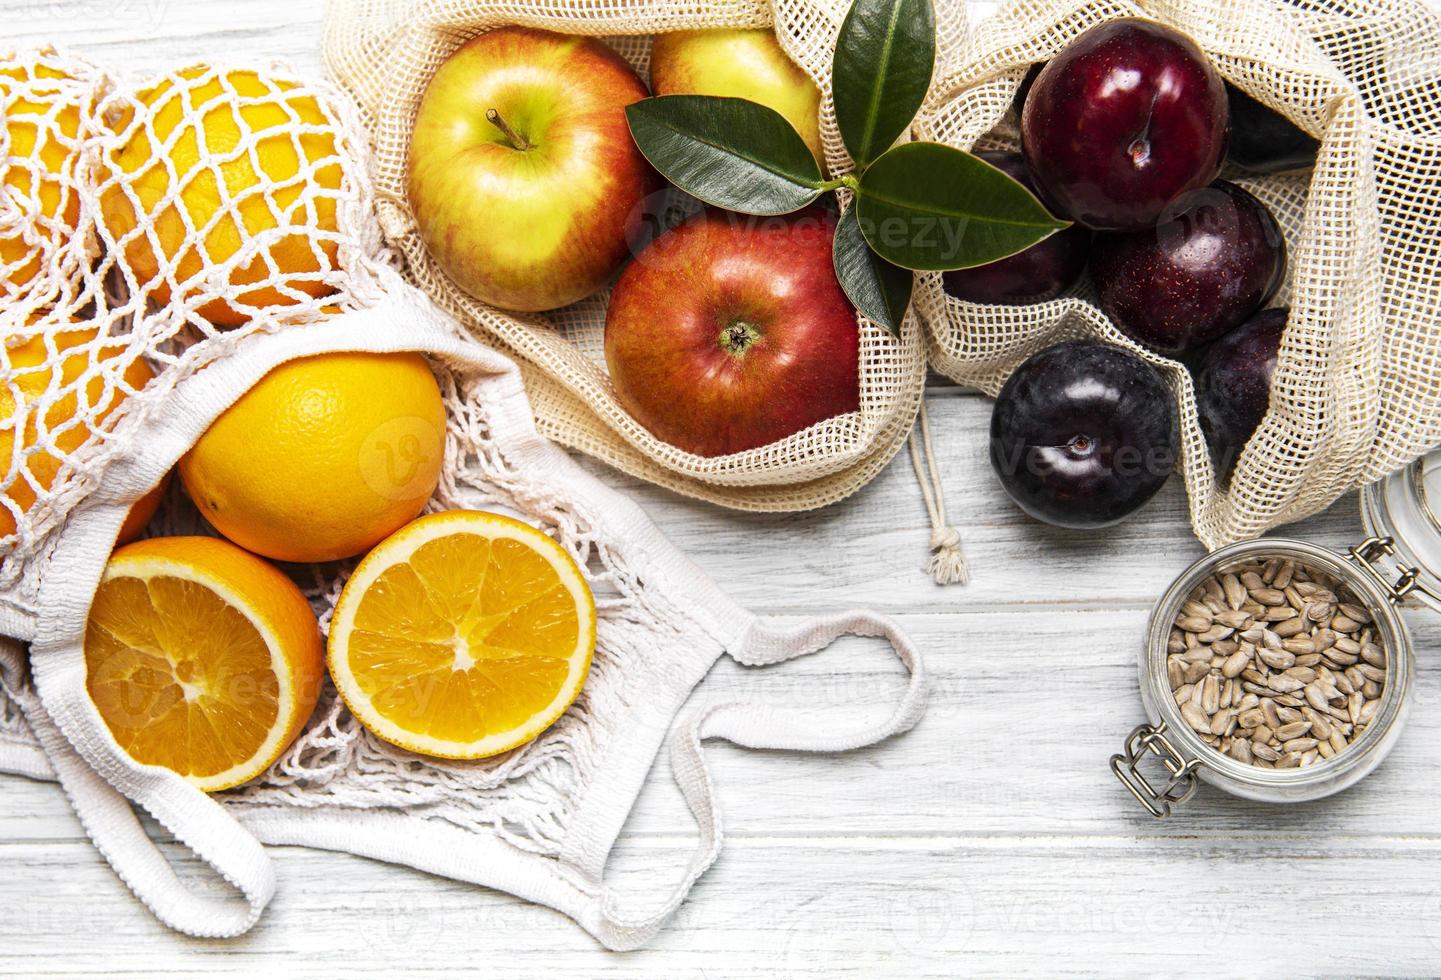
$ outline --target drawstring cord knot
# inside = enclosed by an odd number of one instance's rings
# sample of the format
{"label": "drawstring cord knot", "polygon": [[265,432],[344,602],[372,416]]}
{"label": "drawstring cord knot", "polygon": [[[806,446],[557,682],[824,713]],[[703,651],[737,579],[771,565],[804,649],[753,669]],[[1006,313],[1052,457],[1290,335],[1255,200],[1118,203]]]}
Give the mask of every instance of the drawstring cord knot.
{"label": "drawstring cord knot", "polygon": [[910,456],[918,479],[931,525],[930,544],[932,554],[925,569],[938,585],[967,584],[969,580],[969,570],[958,529],[949,523],[946,518],[943,490],[930,431],[927,409],[923,398],[919,412],[918,431],[912,431],[909,440]]}

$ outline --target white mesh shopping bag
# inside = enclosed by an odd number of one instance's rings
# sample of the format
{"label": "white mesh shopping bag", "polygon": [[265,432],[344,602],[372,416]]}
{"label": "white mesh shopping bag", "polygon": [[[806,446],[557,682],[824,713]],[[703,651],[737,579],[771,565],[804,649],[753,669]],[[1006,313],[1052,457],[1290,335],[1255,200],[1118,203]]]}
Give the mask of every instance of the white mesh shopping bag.
{"label": "white mesh shopping bag", "polygon": [[1118,333],[1087,291],[1025,308],[972,304],[945,295],[939,275],[923,277],[916,302],[926,326],[933,368],[994,395],[1011,371],[1034,352],[1062,340],[1083,336],[1127,347],[1159,366],[1175,391],[1183,433],[1182,464],[1194,528],[1204,544],[1217,547],[1318,512],[1347,491],[1386,475],[1441,441],[1441,244],[1441,99],[1441,15],[1421,0],[1010,0],[968,37],[918,128],[919,136],[966,148],[1016,148],[1019,136],[1008,113],[1015,90],[1031,64],[1045,61],[1090,27],[1109,18],[1140,15],[1169,23],[1196,40],[1228,80],[1321,140],[1314,171],[1263,177],[1232,167],[1226,173],[1272,209],[1286,234],[1291,268],[1276,302],[1292,308],[1265,418],[1237,464],[1228,487],[1219,486],[1198,422],[1191,376],[1179,364],[1149,355]]}
{"label": "white mesh shopping bag", "polygon": [[[339,849],[505,890],[563,910],[610,948],[633,948],[655,932],[720,850],[722,828],[699,744],[712,736],[751,746],[830,751],[865,745],[914,725],[923,710],[926,684],[917,653],[889,620],[857,611],[778,630],[738,607],[667,541],[635,504],[588,474],[537,431],[516,364],[478,341],[399,275],[380,241],[360,122],[339,94],[274,67],[239,72],[187,67],[131,86],[73,64],[83,122],[71,184],[80,197],[76,231],[57,246],[70,258],[46,262],[59,273],[1,309],[14,439],[3,488],[25,481],[34,502],[11,510],[16,529],[0,541],[0,770],[59,781],[96,846],[136,895],[167,925],[195,936],[233,936],[250,929],[272,897],[276,880],[261,841]],[[86,694],[83,642],[87,610],[121,523],[220,413],[274,366],[307,355],[338,350],[424,352],[434,367],[447,409],[446,464],[431,509],[503,507],[553,535],[586,570],[600,608],[598,649],[585,690],[568,712],[534,742],[496,758],[466,764],[423,758],[377,740],[358,725],[328,686],[302,735],[261,779],[237,790],[206,797],[170,771],[136,764],[117,745]],[[864,723],[762,705],[724,704],[680,716],[692,691],[721,655],[758,666],[817,651],[844,633],[886,637],[911,676],[889,717]],[[669,739],[677,779],[701,827],[700,848],[673,891],[641,915],[619,909],[603,878],[606,858],[663,742]],[[223,899],[187,888],[146,835],[135,810],[147,812],[234,888],[237,898]],[[353,562],[296,570],[324,624]],[[194,531],[199,518],[176,491],[156,522],[165,531]],[[13,351],[39,343],[41,365],[22,365]],[[50,236],[31,235],[27,247],[52,247]]]}
{"label": "white mesh shopping bag", "polygon": [[[822,89],[821,135],[828,167],[834,175],[851,170],[831,107],[830,71],[836,36],[849,6],[848,0],[568,0],[540,3],[507,0],[333,0],[328,5],[324,57],[335,79],[356,98],[374,140],[379,214],[388,241],[405,257],[407,276],[459,320],[521,359],[542,432],[639,477],[686,494],[741,509],[775,511],[811,509],[842,499],[866,484],[895,456],[911,429],[924,389],[926,363],[923,338],[914,317],[907,320],[898,340],[860,316],[860,409],[817,424],[771,445],[722,457],[700,457],[661,442],[637,423],[616,400],[601,353],[608,290],[567,308],[540,315],[512,314],[490,308],[468,296],[446,277],[424,248],[406,197],[406,162],[415,113],[434,70],[464,41],[499,25],[514,24],[605,38],[645,76],[652,34],[703,28],[771,28],[785,51]],[[938,64],[944,64],[959,45],[967,21],[962,0],[937,1]]]}

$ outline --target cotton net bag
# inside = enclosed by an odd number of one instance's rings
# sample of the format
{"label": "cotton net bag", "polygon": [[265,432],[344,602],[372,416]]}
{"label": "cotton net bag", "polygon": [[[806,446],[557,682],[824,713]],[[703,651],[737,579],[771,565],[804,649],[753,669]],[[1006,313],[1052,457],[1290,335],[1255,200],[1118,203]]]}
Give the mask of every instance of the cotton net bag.
{"label": "cotton net bag", "polygon": [[1270,206],[1284,230],[1289,252],[1288,278],[1274,303],[1292,309],[1271,391],[1270,410],[1239,459],[1228,486],[1220,486],[1198,424],[1192,379],[1178,363],[1146,354],[1121,335],[1097,308],[1090,288],[1030,308],[977,305],[946,296],[937,277],[926,282],[921,305],[933,366],[945,375],[994,395],[1014,368],[1032,353],[1064,339],[1092,338],[1135,350],[1162,370],[1175,394],[1183,435],[1181,461],[1195,534],[1210,548],[1234,542],[1316,513],[1345,493],[1403,465],[1441,440],[1441,290],[1437,284],[1441,242],[1441,17],[1418,0],[1014,0],[977,27],[938,90],[937,109],[919,123],[920,135],[964,148],[1016,148],[1019,141],[1010,101],[1029,65],[1047,60],[1097,22],[1123,16],[1144,16],[1172,25],[1198,41],[1225,78],[1322,141],[1314,170],[1264,177],[1231,167],[1224,173]]}
{"label": "cotton net bag", "polygon": [[[746,510],[789,511],[818,507],[846,497],[868,482],[897,452],[912,426],[923,392],[926,371],[924,343],[917,321],[908,317],[898,340],[860,316],[860,410],[822,422],[766,447],[712,459],[684,452],[651,436],[619,404],[605,369],[602,344],[608,289],[573,306],[541,315],[512,314],[487,307],[455,286],[428,255],[407,202],[407,156],[413,122],[426,86],[438,66],[465,41],[499,25],[516,24],[573,34],[602,36],[646,78],[651,34],[707,28],[773,28],[782,48],[823,92],[821,130],[828,170],[834,175],[850,170],[832,109],[829,78],[836,37],[850,0],[569,0],[563,4],[503,0],[329,0],[323,54],[332,74],[356,99],[373,137],[379,214],[387,239],[405,259],[408,276],[443,308],[520,360],[542,432],[636,476],[688,495]],[[957,48],[966,23],[961,0],[937,2],[939,61]]]}
{"label": "cotton net bag", "polygon": [[[14,115],[15,93],[56,95],[50,67],[65,72],[64,97],[80,122],[49,171],[78,202],[68,235],[55,234],[36,196],[7,191],[5,233],[46,258],[4,305],[6,420],[13,438],[2,487],[12,499],[24,480],[34,501],[8,509],[15,528],[0,545],[0,770],[60,782],[91,839],[130,889],[168,926],[191,935],[225,937],[248,931],[273,896],[276,876],[261,841],[343,850],[501,889],[560,909],[613,949],[638,946],[658,929],[721,850],[721,824],[699,746],[717,736],[748,746],[827,751],[867,744],[914,725],[924,706],[924,677],[916,651],[889,620],[858,611],[777,626],[738,607],[662,536],[633,502],[601,484],[537,431],[515,363],[481,344],[399,275],[381,242],[360,121],[343,95],[275,66],[224,72],[198,65],[130,84],[48,51],[16,57],[25,70],[3,92]],[[83,644],[88,607],[130,506],[153,489],[216,417],[272,368],[296,357],[340,351],[422,351],[434,368],[447,410],[443,475],[429,509],[500,508],[543,529],[577,559],[598,599],[598,648],[584,692],[567,713],[532,744],[471,764],[426,759],[374,739],[351,717],[328,684],[302,735],[260,780],[208,797],[168,770],[136,764],[119,747],[87,696]],[[774,704],[707,703],[676,720],[693,688],[724,653],[746,665],[769,664],[819,650],[844,633],[885,637],[909,673],[903,693],[877,717]],[[673,772],[700,826],[699,848],[673,888],[637,914],[622,907],[603,878],[606,858],[668,732]],[[289,567],[325,624],[353,562]],[[177,874],[139,822],[142,810],[216,873],[226,890]],[[161,533],[208,533],[192,507],[175,487],[151,527]],[[253,187],[236,192],[227,179],[269,160]],[[66,110],[49,110],[39,125],[55,131]]]}

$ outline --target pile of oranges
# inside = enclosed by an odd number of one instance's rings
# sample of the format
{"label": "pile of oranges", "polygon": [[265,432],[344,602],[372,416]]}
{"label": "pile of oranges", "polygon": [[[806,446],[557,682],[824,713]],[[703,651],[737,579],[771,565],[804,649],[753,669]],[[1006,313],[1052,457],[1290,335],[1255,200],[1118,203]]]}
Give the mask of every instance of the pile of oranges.
{"label": "pile of oranges", "polygon": [[[207,792],[237,786],[262,774],[299,735],[316,704],[327,671],[351,713],[377,737],[414,751],[455,759],[481,758],[524,744],[553,723],[580,692],[595,645],[595,604],[580,569],[562,546],[527,524],[487,512],[451,511],[419,516],[435,492],[445,458],[447,421],[439,384],[420,355],[335,352],[280,364],[218,417],[178,466],[186,496],[220,536],[140,537],[167,491],[164,482],[134,506],[93,601],[84,642],[89,694],[120,746],[138,762],[167,767]],[[105,136],[98,186],[100,220],[131,285],[152,302],[221,329],[241,326],[257,313],[325,299],[334,290],[337,253],[336,205],[345,175],[328,114],[306,90],[249,72],[219,72],[197,65],[141,91]],[[0,387],[0,453],[12,461],[0,522],[1,539],[63,478],[64,462],[154,377],[126,341],[69,322],[7,339],[0,366],[14,382]],[[36,232],[78,225],[74,165],[76,141],[84,138],[81,107],[61,97],[37,101],[34,66],[0,62],[0,123],[12,165],[0,172],[0,196],[22,203],[26,228],[0,224],[0,285],[13,296],[42,272]],[[323,641],[312,605],[279,563],[332,563],[358,556]]]}

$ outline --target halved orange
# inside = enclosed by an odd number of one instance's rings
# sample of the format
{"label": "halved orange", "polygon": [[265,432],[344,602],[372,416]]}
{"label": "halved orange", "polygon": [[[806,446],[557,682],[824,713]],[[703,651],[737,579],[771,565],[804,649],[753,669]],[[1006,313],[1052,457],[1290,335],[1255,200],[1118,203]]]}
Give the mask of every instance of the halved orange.
{"label": "halved orange", "polygon": [[451,511],[419,518],[379,544],[357,567],[337,602],[328,638],[328,663],[337,691],[358,720],[379,738],[408,750],[443,758],[472,759],[494,755],[532,740],[559,718],[581,691],[595,649],[596,621],[594,598],[576,563],[556,542],[527,524],[496,514],[474,511]]}
{"label": "halved orange", "polygon": [[118,549],[110,559],[91,607],[84,644],[89,695],[120,746],[138,762],[170,768],[207,793],[240,785],[263,773],[296,737],[315,706],[323,673],[323,651],[316,618],[300,589],[276,568],[229,542],[205,537],[150,538]]}

